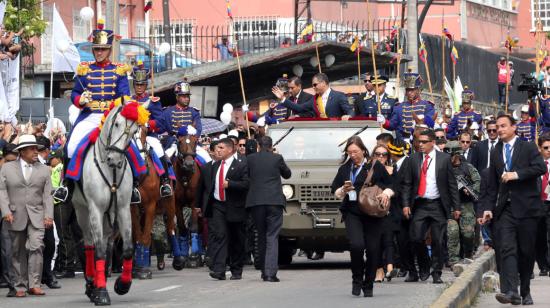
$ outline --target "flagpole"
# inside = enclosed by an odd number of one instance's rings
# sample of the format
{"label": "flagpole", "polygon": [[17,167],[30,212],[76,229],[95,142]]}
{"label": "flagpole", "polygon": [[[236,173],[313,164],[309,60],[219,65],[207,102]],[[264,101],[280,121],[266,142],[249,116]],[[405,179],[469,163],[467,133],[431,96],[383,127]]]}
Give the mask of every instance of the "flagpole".
{"label": "flagpole", "polygon": [[506,55],[506,64],[507,74],[505,94],[505,113],[508,113],[509,95],[509,89],[510,75],[509,62],[510,50],[511,49],[507,48]]}
{"label": "flagpole", "polygon": [[[381,114],[381,108],[379,92],[378,83],[378,75],[376,65],[376,60],[374,44],[374,35],[370,36],[369,34],[371,41],[371,54],[373,63],[374,79],[375,87],[375,91],[377,106],[378,114]],[[367,0],[367,10],[368,24],[369,26],[371,22],[370,11],[370,2],[371,1]],[[383,124],[380,124],[380,130],[382,133],[383,129]]]}
{"label": "flagpole", "polygon": [[[539,78],[540,70],[540,60],[539,62],[540,57],[541,39],[540,35],[541,35],[542,26],[540,18],[540,12],[539,8],[540,2],[536,0],[537,15],[536,24],[536,41],[537,39],[536,46],[536,77],[537,83]],[[536,116],[540,116],[540,99],[538,93],[535,98],[536,110]],[[536,119],[535,124],[535,141],[538,141],[538,119]]]}
{"label": "flagpole", "polygon": [[397,54],[397,59],[396,70],[397,68],[396,77],[396,81],[397,87],[396,85],[395,95],[398,100],[399,100],[400,80],[400,63],[402,52],[402,51],[400,43],[400,26],[397,26],[397,50],[398,56]]}
{"label": "flagpole", "polygon": [[322,73],[321,64],[319,53],[318,46],[317,42],[315,45],[316,52],[316,56],[318,61],[318,67],[319,73]]}
{"label": "flagpole", "polygon": [[358,92],[362,91],[361,90],[361,70],[360,53],[360,46],[358,46],[356,50],[357,57],[357,61],[358,79],[358,85],[359,87]]}
{"label": "flagpole", "polygon": [[[48,114],[50,119],[48,120],[52,120],[54,115],[52,104],[53,100],[53,75],[54,55],[55,51],[54,50],[54,24],[56,24],[52,22],[51,31],[51,62],[50,83],[50,90],[49,107]],[[55,2],[53,5],[52,16],[52,21],[54,20],[54,16],[56,8]]]}
{"label": "flagpole", "polygon": [[431,94],[433,100],[433,91],[430,74],[428,62],[428,55],[424,42],[420,33],[419,34],[419,38],[421,45],[421,49],[423,50],[424,58],[424,65],[427,77],[430,93]]}
{"label": "flagpole", "polygon": [[[451,62],[453,62],[452,70],[453,76],[453,89],[455,88],[456,82],[456,60]],[[454,41],[453,43],[453,49],[450,51],[453,52],[454,57],[455,56],[457,55],[454,55],[454,51],[455,46],[454,45]]]}

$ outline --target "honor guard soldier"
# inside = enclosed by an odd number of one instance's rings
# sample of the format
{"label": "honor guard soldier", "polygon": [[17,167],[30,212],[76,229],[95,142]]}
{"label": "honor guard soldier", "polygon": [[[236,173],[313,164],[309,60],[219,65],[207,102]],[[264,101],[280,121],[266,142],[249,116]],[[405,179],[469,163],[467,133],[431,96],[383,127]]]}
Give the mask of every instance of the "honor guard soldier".
{"label": "honor guard soldier", "polygon": [[[282,104],[274,103],[270,104],[270,108],[265,115],[266,117],[266,124],[274,124],[279,122],[285,120],[291,116],[291,110],[287,108]],[[284,92],[284,96],[283,100],[290,98],[288,83],[288,79],[286,74],[284,74],[283,77],[278,79],[275,86]]]}
{"label": "honor guard soldier", "polygon": [[461,130],[465,129],[469,121],[471,125],[471,123],[475,122],[481,125],[482,121],[482,117],[480,113],[475,112],[472,107],[472,101],[474,98],[474,92],[465,87],[464,91],[462,93],[462,101],[461,110],[459,113],[455,114],[447,128],[447,137],[449,140],[453,140],[457,138]]}
{"label": "honor guard soldier", "polygon": [[550,131],[550,96],[546,95],[544,97],[540,97],[539,99],[540,109],[540,121],[542,133],[546,133],[546,132]]}
{"label": "honor guard soldier", "polygon": [[160,191],[161,198],[167,197],[172,195],[172,189],[170,185],[170,181],[168,169],[170,165],[169,160],[165,154],[164,150],[158,138],[157,122],[162,116],[162,106],[159,97],[150,96],[147,92],[148,80],[150,75],[148,70],[144,68],[143,63],[138,60],[138,65],[133,71],[133,85],[135,93],[136,94],[131,97],[138,102],[150,112],[146,142],[153,150],[156,155],[161,161],[165,171],[160,177],[161,182]]}
{"label": "honor guard soldier", "polygon": [[[125,64],[112,63],[109,58],[110,57],[114,35],[112,31],[103,29],[103,22],[98,21],[98,29],[94,30],[90,38],[92,41],[92,50],[95,60],[92,62],[83,62],[79,64],[76,71],[75,84],[71,94],[71,100],[75,106],[80,109],[80,113],[74,124],[66,149],[68,159],[72,158],[73,154],[83,138],[99,126],[105,111],[108,111],[112,102],[117,99],[126,96],[129,98],[130,92],[127,74],[130,70],[129,66]],[[69,192],[65,186],[61,186],[54,192],[54,198],[61,201],[65,201]]]}
{"label": "honor guard soldier", "polygon": [[[386,88],[386,84],[389,80],[387,76],[382,76],[377,79],[373,79],[370,81],[374,86],[375,90],[378,89],[379,96],[378,97],[381,107],[381,112],[386,118],[390,118],[391,114],[393,111],[394,106],[397,101],[395,97],[390,96],[385,92]],[[377,116],[378,112],[378,107],[377,96],[368,93],[361,97],[358,103],[359,113],[362,116],[371,117],[373,118]]]}
{"label": "honor guard soldier", "polygon": [[377,119],[378,123],[382,124],[385,129],[390,130],[395,130],[397,139],[404,139],[412,136],[416,124],[424,124],[431,128],[434,126],[434,105],[431,101],[422,100],[420,96],[420,88],[422,81],[420,74],[409,72],[404,74],[404,83],[406,91],[405,96],[407,100],[406,102],[396,104],[390,118],[388,119],[382,114],[377,115]]}
{"label": "honor guard soldier", "polygon": [[533,141],[535,138],[535,120],[530,115],[530,110],[529,105],[522,105],[520,112],[521,112],[521,120],[517,124],[516,134],[524,141]]}

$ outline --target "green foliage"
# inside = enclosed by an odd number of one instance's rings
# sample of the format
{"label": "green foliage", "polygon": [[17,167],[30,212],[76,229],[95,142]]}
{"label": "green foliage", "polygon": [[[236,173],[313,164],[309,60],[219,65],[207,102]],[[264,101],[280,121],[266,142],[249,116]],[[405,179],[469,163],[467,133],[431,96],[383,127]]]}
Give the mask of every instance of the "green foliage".
{"label": "green foliage", "polygon": [[[7,2],[5,15],[3,23],[5,28],[9,31],[17,32],[22,28],[26,28],[21,36],[23,39],[27,40],[32,37],[40,37],[45,31],[48,23],[42,18],[41,5],[39,0],[0,0],[3,2]],[[19,4],[21,8],[17,8]]]}

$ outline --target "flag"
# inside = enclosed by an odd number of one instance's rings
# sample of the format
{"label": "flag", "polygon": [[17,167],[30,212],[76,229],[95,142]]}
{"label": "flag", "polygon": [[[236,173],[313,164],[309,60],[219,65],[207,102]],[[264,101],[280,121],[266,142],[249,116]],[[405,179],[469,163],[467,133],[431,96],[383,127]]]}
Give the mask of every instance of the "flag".
{"label": "flag", "polygon": [[457,62],[459,58],[458,53],[458,52],[455,46],[453,46],[452,49],[451,54],[450,54],[452,62],[456,65]]}
{"label": "flag", "polygon": [[356,35],[354,40],[351,46],[350,47],[350,51],[353,52],[354,52],[360,48],[360,40],[358,35]]}
{"label": "flag", "polygon": [[229,1],[230,0],[226,0],[227,12],[228,17],[231,19],[233,19],[233,17],[231,9],[231,5]]}
{"label": "flag", "polygon": [[449,40],[453,41],[453,37],[449,30],[447,28],[443,28],[443,35],[447,37]]}
{"label": "flag", "polygon": [[[54,6],[53,10],[52,27],[51,25],[52,33],[52,68],[53,72],[75,72],[76,67],[80,62],[80,55],[71,38],[56,7]],[[56,45],[63,41],[66,42],[69,46],[67,50],[63,52],[58,49]]]}
{"label": "flag", "polygon": [[420,47],[419,50],[419,59],[423,62],[425,63],[427,60],[427,56],[428,56],[426,48],[424,42],[422,42]]}
{"label": "flag", "polygon": [[144,12],[146,13],[150,10],[152,9],[152,4],[153,6],[152,0],[145,0]]}
{"label": "flag", "polygon": [[396,26],[393,26],[391,31],[390,34],[390,40],[393,40],[396,36],[398,31]]}
{"label": "flag", "polygon": [[512,49],[512,48],[517,47],[519,40],[515,39],[513,39],[508,35],[505,42],[505,48],[507,48],[511,53]]}
{"label": "flag", "polygon": [[307,35],[309,35],[313,33],[313,25],[314,24],[310,23],[301,31],[300,36],[303,37]]}

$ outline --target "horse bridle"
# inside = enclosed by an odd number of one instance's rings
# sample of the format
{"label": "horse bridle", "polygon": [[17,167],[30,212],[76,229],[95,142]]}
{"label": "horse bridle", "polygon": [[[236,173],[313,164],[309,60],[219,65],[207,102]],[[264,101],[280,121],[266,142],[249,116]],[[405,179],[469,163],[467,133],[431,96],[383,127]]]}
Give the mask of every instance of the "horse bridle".
{"label": "horse bridle", "polygon": [[[178,139],[176,143],[177,144],[178,152],[177,157],[182,160],[184,161],[188,156],[190,156],[194,159],[195,159],[197,154],[196,153],[182,152],[179,151],[180,149],[180,140]],[[186,140],[186,143],[190,143],[190,139],[188,135],[185,140]],[[187,142],[188,140],[189,142]]]}
{"label": "horse bridle", "polygon": [[[134,121],[130,121],[131,125],[128,125],[128,119],[125,119],[125,128],[123,133],[113,142],[111,142],[112,140],[112,133],[114,124],[112,123],[111,123],[107,137],[107,143],[106,143],[102,140],[101,135],[98,137],[100,142],[105,148],[107,152],[113,151],[121,154],[125,154],[126,152],[127,145],[125,149],[121,149],[117,147],[112,145],[112,144],[116,144],[118,142],[125,136],[129,136],[131,128],[136,124]],[[116,119],[116,118],[121,111],[121,108],[119,108],[113,117],[113,123]]]}

